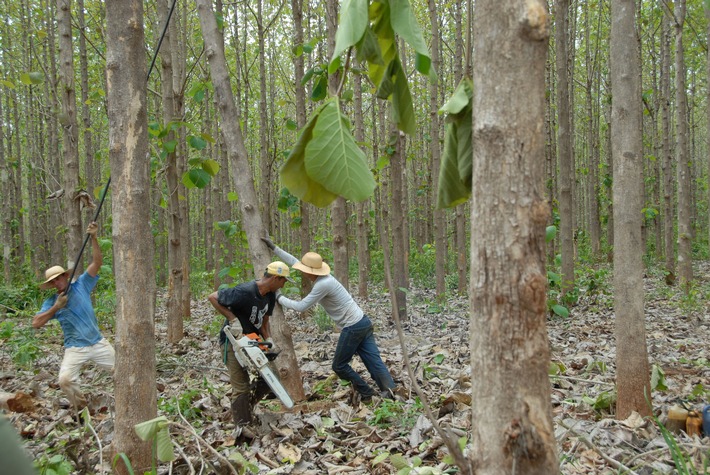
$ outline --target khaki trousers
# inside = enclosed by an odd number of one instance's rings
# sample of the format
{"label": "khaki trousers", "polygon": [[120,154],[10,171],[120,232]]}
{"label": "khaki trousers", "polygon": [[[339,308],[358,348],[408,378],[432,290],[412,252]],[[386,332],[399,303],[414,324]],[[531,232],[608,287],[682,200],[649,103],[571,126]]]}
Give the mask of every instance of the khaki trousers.
{"label": "khaki trousers", "polygon": [[93,345],[85,347],[74,347],[66,348],[59,372],[59,383],[60,387],[66,395],[70,402],[78,411],[87,406],[87,401],[80,388],[79,381],[79,376],[82,366],[87,362],[92,361],[99,367],[107,371],[112,372],[115,364],[115,351],[111,344],[104,338],[97,343]]}

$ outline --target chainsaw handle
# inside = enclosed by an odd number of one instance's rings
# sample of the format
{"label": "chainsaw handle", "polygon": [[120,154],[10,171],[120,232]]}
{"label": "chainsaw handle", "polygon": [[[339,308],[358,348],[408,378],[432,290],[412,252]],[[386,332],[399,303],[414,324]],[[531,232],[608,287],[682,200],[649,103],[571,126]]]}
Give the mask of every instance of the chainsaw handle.
{"label": "chainsaw handle", "polygon": [[253,340],[252,340],[248,342],[249,346],[255,346],[271,348],[273,344],[272,343],[272,342]]}
{"label": "chainsaw handle", "polygon": [[272,348],[273,344],[272,342],[265,341],[261,336],[256,333],[245,334],[251,341],[249,343],[250,346],[258,346],[262,348],[262,350],[265,348]]}

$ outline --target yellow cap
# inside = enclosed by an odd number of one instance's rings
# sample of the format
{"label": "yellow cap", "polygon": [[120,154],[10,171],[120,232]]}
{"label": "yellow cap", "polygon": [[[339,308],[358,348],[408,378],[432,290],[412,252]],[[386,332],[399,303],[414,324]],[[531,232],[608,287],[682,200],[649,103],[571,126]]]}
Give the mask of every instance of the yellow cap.
{"label": "yellow cap", "polygon": [[267,266],[266,271],[267,274],[283,277],[292,282],[294,281],[290,277],[290,270],[288,266],[284,262],[278,261],[274,261]]}

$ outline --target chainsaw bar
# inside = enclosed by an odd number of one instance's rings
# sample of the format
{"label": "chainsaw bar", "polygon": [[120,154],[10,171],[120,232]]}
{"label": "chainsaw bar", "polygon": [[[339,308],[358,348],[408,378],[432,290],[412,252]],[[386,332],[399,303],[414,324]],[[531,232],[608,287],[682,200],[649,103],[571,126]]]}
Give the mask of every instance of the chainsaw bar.
{"label": "chainsaw bar", "polygon": [[235,356],[242,367],[248,370],[252,369],[259,373],[273,392],[287,408],[291,409],[294,405],[293,401],[288,393],[281,383],[279,378],[269,365],[269,360],[259,346],[259,342],[246,336],[242,336],[238,341],[233,335],[229,327],[225,327],[224,330],[226,336],[232,345]]}

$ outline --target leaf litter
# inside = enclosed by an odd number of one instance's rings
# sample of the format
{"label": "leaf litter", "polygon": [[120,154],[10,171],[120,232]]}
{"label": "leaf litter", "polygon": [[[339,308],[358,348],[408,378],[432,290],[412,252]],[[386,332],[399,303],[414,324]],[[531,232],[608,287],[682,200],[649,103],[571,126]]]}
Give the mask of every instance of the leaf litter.
{"label": "leaf litter", "polygon": [[[376,336],[383,359],[399,385],[396,402],[377,398],[365,405],[331,371],[331,360],[338,336],[315,319],[287,311],[307,397],[288,412],[277,400],[264,400],[255,407],[254,438],[249,444],[236,437],[231,419],[229,377],[221,359],[216,336],[222,319],[204,298],[193,302],[191,319],[185,322],[185,337],[176,345],[166,344],[166,308],[159,303],[156,314],[158,414],[167,416],[177,456],[173,462],[158,464],[158,473],[237,473],[227,460],[249,473],[288,474],[327,474],[454,473],[443,440],[436,434],[411,386],[392,319],[388,294],[373,292],[368,300],[357,299],[376,327]],[[658,474],[678,473],[668,444],[656,422],[635,416],[618,422],[613,415],[615,366],[613,300],[601,290],[583,290],[569,318],[550,316],[547,321],[551,348],[551,397],[561,474],[621,473]],[[81,381],[90,399],[90,413],[77,421],[55,381],[62,355],[60,331],[42,340],[41,355],[29,369],[14,365],[11,352],[0,349],[0,406],[23,439],[24,447],[33,458],[44,463],[57,454],[73,465],[75,474],[111,473],[110,446],[114,435],[112,379],[93,365],[85,366]],[[441,426],[462,438],[471,432],[471,378],[468,339],[469,304],[467,297],[450,297],[444,305],[438,305],[432,290],[414,289],[408,293],[408,318],[403,324],[409,360]],[[710,319],[706,302],[683,312],[677,288],[665,288],[660,279],[646,278],[646,329],[650,364],[665,389],[652,391],[654,413],[662,423],[671,405],[681,402],[698,409],[710,402],[710,362],[708,358]],[[702,474],[710,462],[710,437],[672,434],[685,460]],[[355,371],[367,374],[359,358],[353,360]],[[710,266],[702,264],[700,280],[710,275]],[[112,340],[111,331],[103,331]]]}

